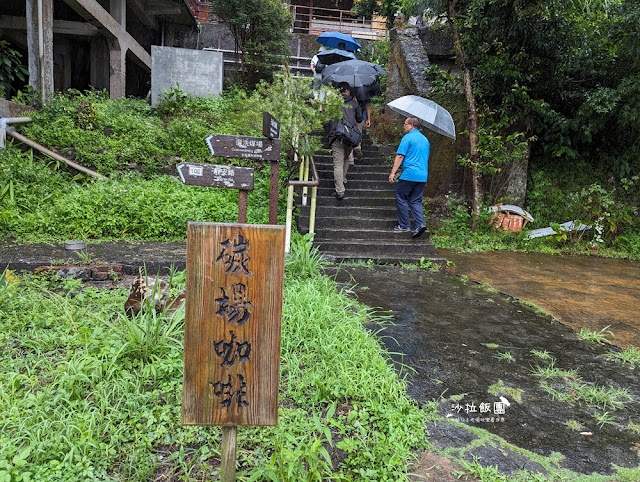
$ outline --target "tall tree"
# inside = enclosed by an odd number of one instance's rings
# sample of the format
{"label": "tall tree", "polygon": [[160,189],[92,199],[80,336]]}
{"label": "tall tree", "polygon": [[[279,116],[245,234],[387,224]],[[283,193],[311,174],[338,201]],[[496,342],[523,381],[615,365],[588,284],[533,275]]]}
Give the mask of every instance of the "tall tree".
{"label": "tall tree", "polygon": [[289,44],[290,35],[289,30],[293,22],[287,6],[282,0],[213,0],[213,13],[227,25],[234,39],[236,58],[236,70],[245,84],[255,85],[258,80],[271,78],[273,71],[291,55]]}
{"label": "tall tree", "polygon": [[461,13],[459,0],[448,0],[448,3],[446,12],[447,20],[452,32],[454,49],[456,54],[457,61],[460,66],[462,76],[464,93],[467,103],[469,119],[468,129],[469,133],[470,165],[472,172],[472,180],[473,194],[472,205],[473,215],[472,228],[475,232],[477,225],[477,220],[480,213],[480,208],[483,198],[483,191],[480,170],[480,153],[478,147],[478,113],[476,96],[473,89],[472,80],[472,75],[470,67],[466,61],[460,32],[457,22]]}

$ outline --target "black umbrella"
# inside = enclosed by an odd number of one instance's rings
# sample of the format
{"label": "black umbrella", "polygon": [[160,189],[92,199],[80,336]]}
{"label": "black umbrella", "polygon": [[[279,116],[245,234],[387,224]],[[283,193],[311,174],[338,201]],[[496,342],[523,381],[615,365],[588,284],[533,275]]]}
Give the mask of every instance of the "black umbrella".
{"label": "black umbrella", "polygon": [[351,93],[356,99],[361,100],[370,99],[373,97],[381,95],[381,86],[378,78],[374,83],[366,86],[359,87],[355,87]]}
{"label": "black umbrella", "polygon": [[386,75],[386,71],[379,65],[360,60],[355,59],[341,62],[330,65],[325,68],[322,73],[322,84],[331,84],[336,85],[342,82],[347,82],[354,91],[361,87],[371,86],[377,82],[379,75]]}
{"label": "black umbrella", "polygon": [[326,65],[331,65],[339,62],[346,61],[351,59],[355,59],[355,55],[352,53],[344,50],[338,49],[330,49],[332,50],[321,51],[316,54],[320,61],[321,62]]}

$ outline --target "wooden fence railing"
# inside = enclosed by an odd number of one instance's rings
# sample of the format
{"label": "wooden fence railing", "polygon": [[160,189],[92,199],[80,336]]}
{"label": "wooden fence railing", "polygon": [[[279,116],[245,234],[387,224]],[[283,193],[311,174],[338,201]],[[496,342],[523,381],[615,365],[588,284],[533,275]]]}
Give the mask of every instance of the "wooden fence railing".
{"label": "wooden fence railing", "polygon": [[293,18],[293,32],[314,35],[318,35],[326,31],[339,31],[358,39],[367,39],[374,40],[386,36],[386,26],[385,19],[381,17],[365,18],[367,17],[358,17],[351,11],[304,6],[290,5]]}
{"label": "wooden fence railing", "polygon": [[[292,32],[296,33],[318,35],[326,31],[339,31],[359,39],[366,39],[375,40],[386,36],[386,26],[384,18],[375,16],[373,18],[357,17],[353,12],[346,10],[290,5],[290,10],[293,17]],[[202,0],[185,0],[197,21],[202,24],[217,23],[218,21],[212,13],[212,2]]]}

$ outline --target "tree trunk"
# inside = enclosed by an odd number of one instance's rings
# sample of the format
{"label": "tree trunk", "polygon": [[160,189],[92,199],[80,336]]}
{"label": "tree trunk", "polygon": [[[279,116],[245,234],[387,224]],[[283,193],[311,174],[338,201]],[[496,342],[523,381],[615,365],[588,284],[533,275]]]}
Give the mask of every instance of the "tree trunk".
{"label": "tree trunk", "polygon": [[473,188],[472,209],[473,213],[472,222],[472,230],[475,231],[477,227],[477,222],[483,198],[483,190],[481,176],[478,166],[480,159],[478,145],[478,122],[477,105],[471,82],[471,74],[470,70],[466,64],[461,42],[460,32],[455,22],[457,11],[458,0],[450,0],[448,6],[447,15],[447,19],[452,31],[453,43],[458,62],[461,68],[463,82],[463,86],[468,107],[469,123],[469,129],[470,157],[472,168],[472,184]]}

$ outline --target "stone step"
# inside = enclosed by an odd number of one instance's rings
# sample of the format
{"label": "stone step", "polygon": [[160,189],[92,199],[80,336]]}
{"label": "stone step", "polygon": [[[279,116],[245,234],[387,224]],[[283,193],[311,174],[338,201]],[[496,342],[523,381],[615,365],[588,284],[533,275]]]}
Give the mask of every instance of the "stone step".
{"label": "stone step", "polygon": [[[316,225],[318,225],[318,220],[322,220],[337,219],[347,217],[355,217],[367,223],[372,220],[379,219],[386,219],[395,218],[396,212],[395,204],[387,206],[365,206],[355,207],[352,205],[348,205],[343,202],[338,203],[336,199],[336,204],[332,205],[324,205],[316,206]],[[308,226],[309,212],[309,206],[298,206],[300,212],[299,217],[301,225]]]}
{"label": "stone step", "polygon": [[[376,166],[380,168],[384,167],[385,168],[390,171],[392,166],[392,163],[385,159],[378,157],[365,156],[361,159],[355,159],[355,166]],[[331,155],[320,155],[316,154],[314,157],[314,162],[317,168],[328,166],[333,166],[333,159]]]}
{"label": "stone step", "polygon": [[[388,176],[391,170],[390,167],[379,165],[373,165],[358,164],[354,165],[350,165],[348,171],[348,176],[359,179],[379,180],[388,182]],[[320,165],[316,164],[316,168],[321,179],[333,179],[333,164],[324,164]]]}
{"label": "stone step", "polygon": [[[392,186],[387,182],[385,186],[386,190],[379,189],[377,186],[382,183],[375,181],[349,181],[345,187],[345,199],[349,198],[353,199],[366,198],[393,199],[395,203],[395,195]],[[330,197],[334,195],[335,191],[333,180],[329,181],[321,180],[320,185],[317,189],[318,197]]]}
{"label": "stone step", "polygon": [[[343,215],[333,216],[316,216],[316,226],[321,226],[323,234],[329,232],[333,229],[339,230],[344,229],[352,230],[361,228],[364,217],[344,214],[353,214],[349,212],[345,213],[343,211]],[[397,220],[395,216],[395,210],[387,212],[379,217],[371,218],[366,218],[366,225],[368,229],[377,230],[390,230],[397,224]],[[307,217],[302,219],[309,219]]]}
{"label": "stone step", "polygon": [[[393,190],[394,186],[388,182],[388,177],[385,179],[363,179],[356,173],[348,172],[347,179],[346,189],[350,191],[352,190],[356,190],[360,191],[365,190],[369,192],[389,193],[393,194]],[[319,189],[328,188],[334,188],[334,182],[333,178],[326,178],[321,176]]]}
{"label": "stone step", "polygon": [[405,233],[398,233],[393,231],[393,227],[398,223],[394,220],[387,222],[386,226],[381,229],[364,229],[357,227],[328,227],[316,228],[316,234],[315,241],[321,242],[325,241],[336,242],[350,241],[356,239],[360,240],[367,243],[385,244],[389,242],[398,242],[404,245],[420,245],[429,240],[430,234],[428,231],[418,238],[413,238],[411,232]]}
{"label": "stone step", "polygon": [[[347,190],[343,200],[336,200],[333,189],[331,189],[331,194],[325,194],[318,197],[316,203],[317,208],[327,206],[342,206],[346,210],[367,207],[392,207],[395,209],[396,204],[395,197],[391,196],[382,196],[373,194],[363,191],[358,195],[356,196],[353,191]],[[319,191],[323,190],[327,192],[330,190],[323,188],[318,190]]]}
{"label": "stone step", "polygon": [[344,240],[332,241],[314,240],[314,245],[317,246],[320,252],[326,254],[333,256],[341,256],[342,259],[356,257],[360,259],[380,259],[386,257],[391,257],[399,259],[405,259],[409,258],[418,260],[422,257],[427,258],[438,257],[434,244],[426,240],[422,240],[422,242],[409,244],[402,241],[388,241],[376,243],[370,243],[362,239],[354,239],[348,241]]}
{"label": "stone step", "polygon": [[432,264],[438,265],[444,268],[447,264],[446,258],[441,257],[436,253],[427,256],[414,253],[399,253],[397,256],[392,253],[385,255],[372,256],[328,251],[319,251],[320,256],[327,261],[336,263],[349,262],[363,262],[377,264],[384,264],[386,265],[393,264],[397,265],[402,264],[418,264],[424,261]]}

